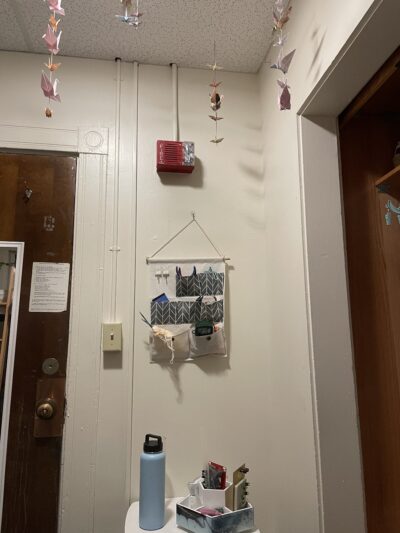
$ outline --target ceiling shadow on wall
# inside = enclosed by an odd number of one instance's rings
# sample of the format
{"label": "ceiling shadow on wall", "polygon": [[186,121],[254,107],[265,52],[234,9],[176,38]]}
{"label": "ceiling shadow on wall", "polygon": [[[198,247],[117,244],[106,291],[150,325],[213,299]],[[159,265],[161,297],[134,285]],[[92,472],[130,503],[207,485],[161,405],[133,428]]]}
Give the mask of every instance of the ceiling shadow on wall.
{"label": "ceiling shadow on wall", "polygon": [[204,172],[204,168],[201,160],[196,157],[195,166],[194,170],[192,174],[166,173],[162,173],[158,172],[160,180],[163,185],[172,186],[176,186],[196,188],[202,188],[203,184]]}
{"label": "ceiling shadow on wall", "polygon": [[[243,190],[246,193],[250,200],[250,205],[255,207],[249,212],[247,209],[243,211],[243,215],[245,216],[251,227],[259,231],[261,230],[265,230],[265,219],[264,210],[259,208],[260,204],[264,202],[265,196],[265,188],[264,184],[265,178],[265,172],[263,159],[261,159],[262,151],[261,149],[254,148],[250,149],[246,147],[246,151],[255,155],[246,154],[245,158],[238,162],[238,166],[242,173],[246,184]],[[242,161],[250,161],[250,163],[246,163]]]}
{"label": "ceiling shadow on wall", "polygon": [[263,156],[264,150],[262,146],[256,147],[258,146],[248,146],[250,145],[243,147],[243,149],[249,152],[251,152],[260,156]]}
{"label": "ceiling shadow on wall", "polygon": [[321,36],[321,31],[318,27],[312,32],[311,39],[313,42],[313,46],[314,50],[313,57],[307,74],[308,78],[313,73],[313,81],[315,82],[319,79],[321,70],[321,66],[320,59],[321,54],[326,35],[326,30]]}
{"label": "ceiling shadow on wall", "polygon": [[264,172],[262,168],[258,168],[257,166],[254,166],[241,162],[239,164],[240,169],[247,175],[260,181],[263,181],[264,177]]}

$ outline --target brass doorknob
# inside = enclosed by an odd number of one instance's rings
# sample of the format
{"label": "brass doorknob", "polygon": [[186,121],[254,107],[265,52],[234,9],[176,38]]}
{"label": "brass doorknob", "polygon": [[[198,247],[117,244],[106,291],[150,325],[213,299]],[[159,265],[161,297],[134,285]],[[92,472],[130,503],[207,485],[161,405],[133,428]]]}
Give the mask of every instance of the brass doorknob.
{"label": "brass doorknob", "polygon": [[42,419],[47,420],[45,419],[50,419],[54,416],[55,412],[55,408],[56,406],[54,400],[50,399],[46,399],[46,400],[41,401],[37,404],[36,411],[37,416]]}

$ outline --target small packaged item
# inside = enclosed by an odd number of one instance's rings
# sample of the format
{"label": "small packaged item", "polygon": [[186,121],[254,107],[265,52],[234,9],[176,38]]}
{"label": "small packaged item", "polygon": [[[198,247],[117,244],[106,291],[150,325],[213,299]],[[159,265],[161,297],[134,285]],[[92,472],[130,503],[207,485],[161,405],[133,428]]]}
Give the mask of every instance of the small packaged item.
{"label": "small packaged item", "polygon": [[221,516],[223,513],[224,515],[224,508],[216,508],[202,507],[198,509],[198,512],[206,516]]}
{"label": "small packaged item", "polygon": [[246,507],[247,503],[247,490],[249,483],[247,482],[246,475],[249,471],[245,464],[244,464],[236,470],[233,475],[233,506],[235,510],[241,509]]}
{"label": "small packaged item", "polygon": [[213,489],[224,490],[226,487],[226,469],[224,466],[217,464],[213,462],[208,462],[208,471],[209,487],[207,488]]}
{"label": "small packaged item", "polygon": [[156,297],[152,300],[152,302],[163,303],[169,302],[169,300],[166,294],[164,293],[162,293],[162,294]]}
{"label": "small packaged item", "polygon": [[214,325],[212,321],[208,320],[200,320],[202,321],[198,321],[195,325],[194,334],[196,336],[204,336],[211,335],[214,331]]}

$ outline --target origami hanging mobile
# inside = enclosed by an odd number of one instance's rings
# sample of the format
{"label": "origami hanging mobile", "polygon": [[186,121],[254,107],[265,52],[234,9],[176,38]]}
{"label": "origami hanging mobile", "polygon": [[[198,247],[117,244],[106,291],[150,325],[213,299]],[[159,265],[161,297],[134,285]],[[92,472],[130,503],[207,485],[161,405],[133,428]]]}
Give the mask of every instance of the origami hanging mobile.
{"label": "origami hanging mobile", "polygon": [[136,11],[132,13],[132,0],[121,0],[121,4],[123,5],[123,10],[124,10],[122,15],[114,15],[120,21],[136,28],[137,29],[141,23],[142,13],[139,12],[139,0],[136,0]]}
{"label": "origami hanging mobile", "polygon": [[217,144],[221,143],[225,139],[218,136],[218,122],[223,119],[218,113],[221,107],[224,97],[219,91],[219,87],[221,86],[222,82],[218,82],[216,77],[217,75],[217,71],[222,70],[222,67],[218,66],[216,62],[216,46],[214,41],[214,64],[207,65],[213,72],[213,80],[210,85],[211,89],[211,93],[209,94],[210,100],[210,106],[214,114],[209,115],[209,118],[215,122],[215,137],[210,142]]}
{"label": "origami hanging mobile", "polygon": [[62,32],[57,30],[61,19],[57,19],[56,15],[64,16],[65,12],[61,5],[61,0],[45,0],[47,3],[51,14],[49,19],[46,33],[42,37],[46,45],[48,51],[50,55],[47,63],[44,64],[49,72],[49,77],[43,70],[41,77],[41,87],[44,95],[48,100],[48,104],[45,109],[45,116],[51,119],[53,112],[49,104],[51,100],[59,102],[61,101],[60,96],[57,91],[58,79],[53,79],[53,73],[60,67],[61,63],[54,63],[54,56],[58,54],[60,50],[60,40]]}
{"label": "origami hanging mobile", "polygon": [[273,47],[280,47],[277,60],[270,68],[279,70],[283,74],[282,78],[277,81],[279,89],[279,95],[278,104],[280,110],[291,110],[291,99],[290,88],[287,81],[286,76],[288,72],[296,50],[292,50],[289,54],[284,54],[284,48],[287,36],[284,32],[284,27],[289,20],[292,8],[291,4],[291,0],[275,0],[273,10],[275,41]]}

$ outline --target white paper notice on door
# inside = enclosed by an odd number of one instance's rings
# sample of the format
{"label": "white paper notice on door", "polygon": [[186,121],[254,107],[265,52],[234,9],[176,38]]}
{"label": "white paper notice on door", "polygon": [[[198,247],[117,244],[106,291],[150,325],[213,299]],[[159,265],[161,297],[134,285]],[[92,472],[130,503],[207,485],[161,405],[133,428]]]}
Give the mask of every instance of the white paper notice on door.
{"label": "white paper notice on door", "polygon": [[69,282],[70,263],[33,262],[30,297],[29,312],[59,313],[67,310]]}

